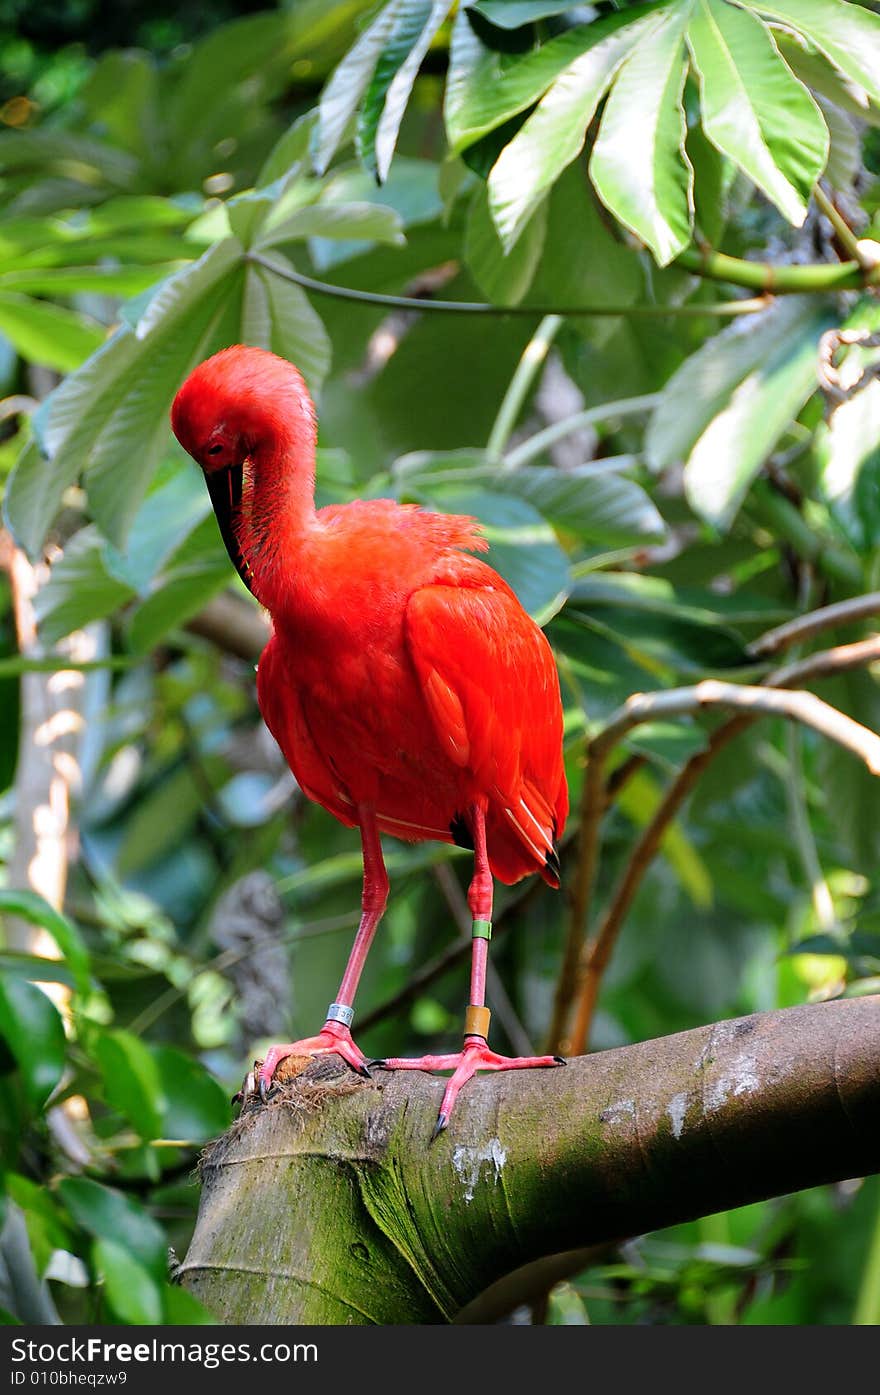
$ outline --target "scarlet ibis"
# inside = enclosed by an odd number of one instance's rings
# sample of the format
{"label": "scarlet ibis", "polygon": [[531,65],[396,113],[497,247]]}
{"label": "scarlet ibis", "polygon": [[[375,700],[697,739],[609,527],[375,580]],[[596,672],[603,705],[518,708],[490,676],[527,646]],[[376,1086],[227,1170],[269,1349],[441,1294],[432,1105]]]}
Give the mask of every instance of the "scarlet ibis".
{"label": "scarlet ibis", "polygon": [[338,993],[317,1036],[270,1048],[258,1076],[261,1097],[284,1057],[335,1052],[363,1075],[369,1064],[350,1034],[356,988],[389,892],[380,832],[411,842],[437,840],[474,849],[474,868],[467,899],[474,922],[470,992],[460,1053],[370,1063],[392,1069],[451,1070],[433,1136],[445,1128],[460,1087],[476,1072],[564,1064],[555,1056],[505,1058],[489,1050],[485,982],[495,876],[507,885],[536,872],[552,887],[560,885],[557,843],[569,806],[562,757],[562,713],[557,672],[548,641],[502,578],[474,554],[488,547],[474,518],[435,513],[385,498],[314,508],[316,416],[304,381],[295,366],[263,349],[234,345],[199,365],[179,389],[171,411],[173,433],[202,469],[226,548],[241,578],[271,616],[274,632],[258,663],[257,692],[261,713],[305,794],[361,835],[364,870],[361,920]]}

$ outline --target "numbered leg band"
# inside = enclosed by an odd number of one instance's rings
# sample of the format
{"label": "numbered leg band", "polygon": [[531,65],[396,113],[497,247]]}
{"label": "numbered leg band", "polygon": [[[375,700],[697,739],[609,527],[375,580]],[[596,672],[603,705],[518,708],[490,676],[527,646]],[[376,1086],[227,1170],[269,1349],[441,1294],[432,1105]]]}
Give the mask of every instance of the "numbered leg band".
{"label": "numbered leg band", "polygon": [[476,939],[480,938],[488,941],[491,940],[492,928],[492,922],[483,920],[474,920],[472,923],[472,937]]}
{"label": "numbered leg band", "polygon": [[333,1002],[328,1008],[326,1018],[327,1021],[336,1021],[342,1023],[345,1027],[350,1027],[352,1023],[354,1015],[354,1011],[353,1007],[347,1005]]}
{"label": "numbered leg band", "polygon": [[485,1006],[468,1005],[466,1009],[465,1018],[465,1036],[474,1035],[487,1040],[491,1018],[491,1011]]}

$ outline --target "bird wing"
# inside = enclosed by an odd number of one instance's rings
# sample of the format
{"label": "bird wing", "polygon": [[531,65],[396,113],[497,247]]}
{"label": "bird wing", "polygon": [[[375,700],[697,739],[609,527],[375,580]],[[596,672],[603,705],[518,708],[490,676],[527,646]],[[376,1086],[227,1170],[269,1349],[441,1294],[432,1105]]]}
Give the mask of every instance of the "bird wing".
{"label": "bird wing", "polygon": [[558,678],[553,654],[545,637],[500,577],[490,583],[428,586],[417,590],[408,601],[405,622],[406,641],[434,726],[447,754],[470,776],[475,790],[489,799],[489,813],[502,830],[514,833],[522,848],[555,872],[557,866],[555,844],[569,807],[562,758],[562,713]]}
{"label": "bird wing", "polygon": [[346,826],[354,826],[358,821],[354,807],[315,745],[302,710],[296,687],[287,669],[282,647],[274,634],[260,657],[257,673],[257,693],[260,710],[266,725],[279,746],[297,782],[308,798],[322,805]]}

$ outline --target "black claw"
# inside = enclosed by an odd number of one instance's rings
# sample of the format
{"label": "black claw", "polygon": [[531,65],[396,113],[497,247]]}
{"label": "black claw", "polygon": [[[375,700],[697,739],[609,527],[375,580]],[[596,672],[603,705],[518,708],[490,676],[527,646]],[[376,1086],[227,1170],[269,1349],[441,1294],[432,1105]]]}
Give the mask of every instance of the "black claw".
{"label": "black claw", "polygon": [[268,1083],[261,1077],[259,1081],[259,1092],[260,1098],[263,1104],[267,1103],[269,1088]]}
{"label": "black claw", "polygon": [[370,1080],[371,1078],[370,1072],[368,1066],[374,1063],[370,1062],[359,1065],[352,1065],[352,1068],[363,1078]]}
{"label": "black claw", "polygon": [[448,1123],[448,1116],[442,1113],[440,1113],[434,1127],[430,1141],[434,1142],[447,1127]]}
{"label": "black claw", "polygon": [[242,1088],[230,1098],[231,1105],[242,1104],[244,1103],[244,1093]]}
{"label": "black claw", "polygon": [[367,1068],[388,1069],[387,1062],[383,1059],[372,1059],[366,1063]]}
{"label": "black claw", "polygon": [[559,1055],[554,1055],[553,1060],[554,1058],[555,1063],[563,1066],[568,1064],[567,1059]]}

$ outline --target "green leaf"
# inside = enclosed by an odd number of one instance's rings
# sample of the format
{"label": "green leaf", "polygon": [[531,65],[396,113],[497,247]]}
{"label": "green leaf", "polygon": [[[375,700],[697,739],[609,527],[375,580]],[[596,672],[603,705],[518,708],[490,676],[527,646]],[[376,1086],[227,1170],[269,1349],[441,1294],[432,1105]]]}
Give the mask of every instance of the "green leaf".
{"label": "green leaf", "polygon": [[72,988],[76,986],[76,979],[66,964],[61,959],[48,959],[38,955],[0,950],[0,975],[11,975],[34,982],[60,983]]}
{"label": "green leaf", "polygon": [[100,346],[106,335],[105,329],[94,321],[76,311],[34,299],[10,290],[0,289],[0,330],[23,357],[35,363],[64,372],[74,369]]}
{"label": "green leaf", "polygon": [[817,439],[817,453],[820,464],[820,490],[836,522],[854,548],[863,553],[871,553],[880,543],[880,383],[872,381],[834,408],[828,422],[820,427]]}
{"label": "green leaf", "polygon": [[862,157],[861,140],[857,124],[847,113],[819,94],[815,99],[822,113],[830,138],[829,151],[824,175],[833,189],[849,191],[853,188],[862,171]]}
{"label": "green leaf", "polygon": [[540,262],[544,246],[547,218],[546,206],[540,206],[529,220],[514,246],[506,253],[490,214],[486,185],[480,184],[473,196],[465,232],[464,255],[468,266],[483,294],[494,304],[505,305],[517,304],[527,292]]}
{"label": "green leaf", "polygon": [[676,0],[623,64],[607,102],[589,165],[591,178],[599,196],[616,218],[649,245],[659,265],[666,266],[690,242],[693,210],[692,172],[684,151],[686,124],[681,100],[686,72],[684,38],[693,0]]}
{"label": "green leaf", "polygon": [[109,183],[123,189],[135,186],[139,172],[137,158],[109,143],[54,127],[46,127],[0,134],[0,170],[10,171],[21,170],[72,177],[85,185],[105,186]]}
{"label": "green leaf", "polygon": [[807,38],[846,74],[866,90],[874,102],[880,104],[880,18],[859,5],[840,0],[738,0],[744,7],[786,24]]}
{"label": "green leaf", "polygon": [[453,0],[403,0],[366,92],[358,123],[357,138],[358,151],[364,167],[374,173],[381,183],[387,176],[404,113],[419,69],[433,39],[446,19]]}
{"label": "green leaf", "polygon": [[19,1174],[7,1172],[3,1178],[5,1194],[21,1209],[24,1216],[29,1242],[38,1274],[43,1275],[55,1250],[70,1248],[71,1236],[51,1195],[46,1188]]}
{"label": "green leaf", "polygon": [[255,245],[257,250],[292,241],[299,241],[315,237],[385,243],[394,246],[400,246],[405,242],[400,216],[394,209],[371,203],[326,203],[322,202],[298,209],[279,223],[270,225],[257,239]]}
{"label": "green leaf", "polygon": [[66,1045],[64,1029],[59,1013],[44,992],[34,984],[11,977],[0,981],[0,1032],[19,1068],[27,1098],[35,1109],[41,1108],[61,1078],[65,1066]]}
{"label": "green leaf", "polygon": [[[375,204],[396,214],[401,228],[408,230],[437,222],[442,210],[438,189],[437,165],[432,161],[412,159],[398,155],[381,190],[370,175],[356,166],[333,172],[325,181],[319,206],[325,208],[339,204]],[[327,237],[315,237],[310,240],[309,249],[311,259],[318,272],[374,250],[375,243]]]}
{"label": "green leaf", "polygon": [[[0,291],[11,290],[49,296],[95,292],[99,294],[127,297],[142,292],[174,268],[165,268],[161,265],[116,267],[112,266],[83,266],[71,265],[6,271],[0,279]],[[97,343],[103,342],[105,331],[96,326],[98,333]],[[97,346],[94,342],[88,352]]]}
{"label": "green leaf", "polygon": [[727,404],[734,389],[768,357],[801,335],[804,325],[812,320],[813,302],[807,297],[787,297],[781,299],[767,311],[754,317],[745,317],[709,339],[685,361],[664,387],[660,403],[650,421],[645,442],[648,461],[657,470],[685,459],[702,434]]}
{"label": "green leaf", "polygon": [[132,528],[125,554],[106,544],[105,558],[108,569],[116,579],[127,584],[142,594],[148,590],[160,568],[212,511],[201,471],[186,457],[163,465],[139,511]]}
{"label": "green leaf", "polygon": [[[546,204],[548,218],[544,251],[527,299],[549,304],[627,305],[637,300],[643,292],[644,277],[639,254],[616,237],[609,227],[609,220],[588,183],[576,166],[570,166],[553,187]],[[612,334],[619,321],[609,319],[567,322],[581,335],[588,333],[592,343],[599,343]]]}
{"label": "green leaf", "polygon": [[405,492],[421,491],[427,502],[434,488],[456,483],[490,486],[501,493],[512,494],[530,504],[547,520],[576,534],[583,541],[608,546],[624,546],[665,536],[666,525],[648,496],[639,485],[617,473],[603,472],[593,463],[565,470],[546,466],[524,466],[513,469],[502,466],[482,452],[462,450],[445,453],[414,452],[399,458],[390,468]]}
{"label": "green leaf", "polygon": [[803,223],[814,184],[826,165],[829,142],[827,127],[814,100],[781,58],[770,32],[758,19],[722,0],[698,0],[687,33],[688,44],[701,82],[701,122],[709,140],[753,181],[795,227]]}
{"label": "green leaf", "polygon": [[42,454],[36,441],[31,438],[24,445],[8,478],[3,500],[4,521],[18,544],[32,560],[38,557],[49,526],[59,507],[64,490],[70,482],[55,474]]}
{"label": "green leaf", "polygon": [[93,1247],[93,1263],[103,1277],[106,1301],[120,1321],[127,1324],[156,1325],[162,1321],[163,1306],[161,1289],[153,1276],[118,1242],[110,1238],[96,1241]]}
{"label": "green leaf", "polygon": [[116,854],[116,870],[120,877],[130,877],[158,861],[175,847],[182,844],[204,807],[204,793],[194,782],[191,770],[186,766],[180,766],[168,774],[145,794],[141,795],[126,823],[124,833]]}
{"label": "green leaf", "polygon": [[155,578],[148,595],[132,611],[128,633],[132,649],[138,653],[149,652],[168,631],[180,627],[201,610],[210,598],[231,581],[229,560],[217,529],[213,514],[191,533],[160,574]]}
{"label": "green leaf", "polygon": [[817,343],[822,333],[833,325],[834,316],[827,306],[805,306],[803,319],[786,341],[769,354],[740,384],[694,445],[683,472],[686,496],[694,511],[717,527],[726,528],[731,523],[749,487],[774,446],[816,388]]}
{"label": "green leaf", "polygon": [[[270,349],[297,366],[305,379],[313,396],[317,396],[330,366],[332,351],[329,338],[322,321],[303,290],[265,266],[248,265],[242,319],[242,341]],[[265,260],[282,271],[293,270],[292,263],[275,248]]]}
{"label": "green leaf", "polygon": [[490,173],[488,182],[491,212],[505,249],[509,250],[536,208],[563,170],[576,158],[584,144],[587,127],[600,100],[636,43],[647,39],[663,27],[659,18],[652,17],[612,28],[607,25],[595,25],[594,42],[559,75],[520,130],[505,147]]}
{"label": "green leaf", "polygon": [[833,65],[819,52],[807,47],[804,40],[786,30],[776,30],[774,37],[781,54],[794,73],[817,97],[824,98],[837,108],[874,126],[880,125],[880,108],[872,104],[864,88]]}
{"label": "green leaf", "polygon": [[164,1138],[202,1142],[217,1136],[229,1125],[230,1109],[227,1095],[216,1079],[198,1062],[181,1052],[169,1047],[153,1048],[152,1055],[160,1073],[164,1097],[163,1134]]}
{"label": "green leaf", "polygon": [[55,482],[50,494],[56,498],[83,471],[92,513],[105,535],[121,548],[147,489],[159,455],[168,440],[167,417],[172,398],[189,369],[203,356],[235,340],[241,271],[241,246],[230,238],[160,285],[133,328],[124,327],[46,400],[35,422]]}
{"label": "green leaf", "polygon": [[143,1139],[161,1137],[163,1116],[166,1105],[159,1068],[150,1051],[138,1038],[123,1030],[101,1032],[95,1047],[95,1055],[102,1073],[106,1098],[109,1104],[132,1123]]}
{"label": "green leaf", "polygon": [[61,1180],[58,1189],[62,1200],[78,1226],[97,1239],[120,1245],[160,1284],[166,1275],[166,1242],[162,1229],[138,1203],[109,1188],[89,1179],[78,1177]]}
{"label": "green leaf", "polygon": [[312,150],[314,166],[318,174],[324,174],[344,135],[347,127],[369,85],[379,59],[399,15],[406,4],[406,0],[390,0],[339,64],[325,87],[320,100]]}
{"label": "green leaf", "polygon": [[95,620],[107,617],[135,594],[133,588],[112,575],[107,566],[104,542],[93,525],[78,532],[68,543],[61,556],[52,566],[48,582],[37,593],[34,608],[42,640],[49,644]]}
{"label": "green leaf", "polygon": [[78,990],[82,993],[88,993],[90,985],[90,960],[88,951],[77,928],[69,918],[58,911],[41,896],[32,891],[7,888],[0,888],[0,913],[16,916],[47,931],[54,940],[73,976]]}
{"label": "green leaf", "polygon": [[467,18],[467,8],[460,9],[453,28],[450,56],[450,70],[445,99],[444,112],[451,153],[457,154],[538,101],[556,79],[580,57],[623,26],[641,24],[647,16],[665,12],[665,2],[640,6],[636,16],[629,12],[572,28],[524,54],[500,54],[484,45]]}
{"label": "green leaf", "polygon": [[495,26],[511,30],[552,15],[561,14],[573,8],[571,0],[477,0],[469,7],[481,15]]}
{"label": "green leaf", "polygon": [[[713,885],[711,876],[694,845],[686,836],[680,824],[673,822],[665,831],[661,844],[662,850],[680,883],[695,906],[705,908],[711,906],[713,901]],[[637,772],[623,788],[616,801],[624,813],[639,827],[646,826],[660,802],[661,790],[653,776],[643,769]]]}
{"label": "green leaf", "polygon": [[670,605],[670,587],[656,579],[620,574],[606,576],[597,573],[576,581],[569,609],[578,611],[587,622],[618,642],[623,642],[632,655],[651,665],[662,664],[673,677],[679,674],[693,675],[749,666],[753,663],[740,636],[723,621],[717,612],[689,606],[677,599]]}

